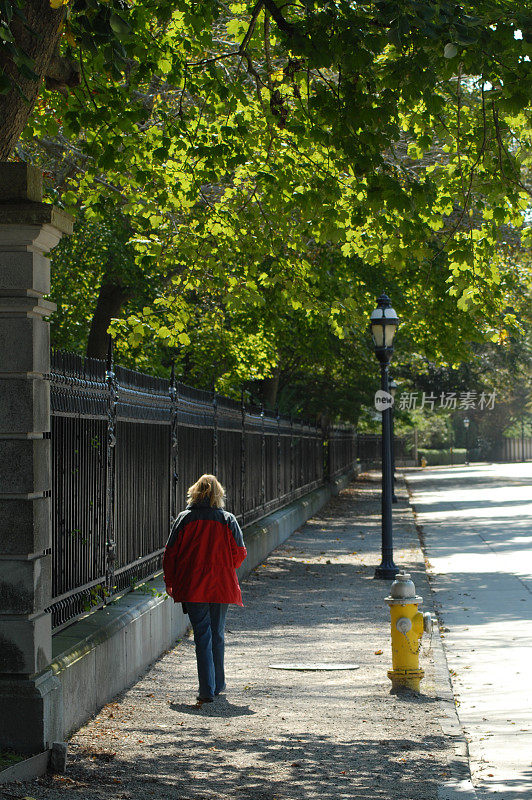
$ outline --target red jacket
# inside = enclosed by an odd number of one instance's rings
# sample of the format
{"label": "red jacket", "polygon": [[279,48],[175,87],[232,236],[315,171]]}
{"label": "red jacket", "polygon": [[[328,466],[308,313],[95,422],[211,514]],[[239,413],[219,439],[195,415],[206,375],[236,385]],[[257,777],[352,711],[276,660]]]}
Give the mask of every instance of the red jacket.
{"label": "red jacket", "polygon": [[177,516],[167,543],[163,559],[164,578],[169,595],[177,602],[207,602],[243,604],[235,569],[241,565],[247,554],[241,530],[234,516],[223,509],[213,507],[208,502],[191,505]]}

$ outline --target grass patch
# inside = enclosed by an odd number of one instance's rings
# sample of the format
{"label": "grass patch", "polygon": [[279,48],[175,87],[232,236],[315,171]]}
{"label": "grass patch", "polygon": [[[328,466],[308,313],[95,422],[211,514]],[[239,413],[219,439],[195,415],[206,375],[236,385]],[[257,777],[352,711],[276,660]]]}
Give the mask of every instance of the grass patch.
{"label": "grass patch", "polygon": [[8,752],[0,751],[0,771],[8,768],[19,762],[23,761],[27,757],[13,752]]}

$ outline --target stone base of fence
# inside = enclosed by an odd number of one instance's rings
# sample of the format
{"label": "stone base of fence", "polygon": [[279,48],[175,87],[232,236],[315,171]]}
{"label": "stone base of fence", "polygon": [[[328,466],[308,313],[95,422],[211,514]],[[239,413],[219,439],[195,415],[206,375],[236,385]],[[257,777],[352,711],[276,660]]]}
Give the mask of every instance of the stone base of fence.
{"label": "stone base of fence", "polygon": [[60,685],[46,666],[51,658],[51,619],[46,610],[51,600],[51,470],[49,389],[47,378],[50,370],[48,317],[56,306],[45,299],[50,290],[50,273],[47,252],[57,245],[62,235],[72,233],[72,218],[61,210],[42,202],[42,177],[36,168],[20,162],[0,162],[0,549],[0,749],[16,749],[28,752],[44,751],[46,741],[58,739],[57,711]]}
{"label": "stone base of fence", "polygon": [[[171,647],[187,630],[189,618],[182,613],[181,604],[175,604],[166,596],[163,581],[159,576],[104,608],[73,624],[53,637],[53,661],[51,668],[58,691],[54,691],[54,703],[45,711],[54,722],[55,739],[62,740],[78,728],[93,714],[117,694],[132,684],[163,652]],[[247,527],[244,531],[248,557],[239,571],[239,577],[243,578],[276,547],[283,542],[299,527],[310,518],[335,494],[347,485],[354,472],[339,477],[329,485],[319,488],[286,507]]]}
{"label": "stone base of fence", "polygon": [[0,690],[2,717],[0,740],[0,747],[23,753],[37,753],[46,748],[45,743],[62,740],[62,687],[50,668],[40,674],[22,680],[14,678],[0,678]]}

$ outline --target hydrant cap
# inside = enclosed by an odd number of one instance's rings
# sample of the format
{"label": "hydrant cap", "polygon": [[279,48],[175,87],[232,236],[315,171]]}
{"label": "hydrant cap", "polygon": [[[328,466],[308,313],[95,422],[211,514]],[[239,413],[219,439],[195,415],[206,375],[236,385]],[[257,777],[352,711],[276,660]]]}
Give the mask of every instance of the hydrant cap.
{"label": "hydrant cap", "polygon": [[399,572],[391,586],[390,595],[395,598],[401,598],[414,597],[416,593],[415,590],[415,586],[409,573],[404,572]]}
{"label": "hydrant cap", "polygon": [[[418,604],[422,602],[422,598],[416,595],[415,586],[409,573],[402,571],[397,574],[395,579],[391,586],[390,596],[385,600],[391,604],[406,604],[410,603],[414,604]],[[399,601],[395,603],[392,601]]]}

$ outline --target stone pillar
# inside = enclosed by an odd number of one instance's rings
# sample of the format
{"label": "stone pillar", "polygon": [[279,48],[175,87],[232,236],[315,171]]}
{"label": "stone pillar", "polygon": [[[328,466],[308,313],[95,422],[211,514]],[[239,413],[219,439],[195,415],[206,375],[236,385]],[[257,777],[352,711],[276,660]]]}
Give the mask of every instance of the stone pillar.
{"label": "stone pillar", "polygon": [[55,306],[43,298],[50,292],[50,263],[45,254],[57,245],[63,233],[72,233],[72,217],[42,201],[42,175],[37,169],[23,163],[0,163],[0,748],[10,748],[23,752],[40,752],[63,735],[59,682],[48,669],[52,656],[51,618],[45,611],[51,600],[51,490],[49,382],[46,378],[50,369],[49,316]]}

